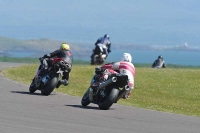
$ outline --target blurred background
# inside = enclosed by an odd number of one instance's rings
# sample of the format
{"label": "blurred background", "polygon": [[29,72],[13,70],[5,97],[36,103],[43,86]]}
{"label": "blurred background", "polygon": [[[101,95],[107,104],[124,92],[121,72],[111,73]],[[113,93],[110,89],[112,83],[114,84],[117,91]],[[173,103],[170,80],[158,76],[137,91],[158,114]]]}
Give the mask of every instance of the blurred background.
{"label": "blurred background", "polygon": [[42,56],[46,53],[51,52],[58,48],[62,42],[66,42],[70,44],[75,59],[86,60],[90,60],[90,55],[92,54],[92,50],[97,39],[105,34],[109,34],[112,45],[111,48],[112,51],[106,61],[119,61],[123,52],[130,52],[133,57],[133,63],[152,63],[160,55],[162,55],[167,64],[168,63],[184,65],[200,65],[198,60],[200,48],[199,44],[200,28],[200,23],[199,10],[200,1],[196,0],[178,0],[174,1],[162,0],[128,0],[124,1],[118,0],[58,0],[54,1],[42,0],[2,0],[0,4],[0,15],[1,19],[0,24],[0,56],[23,57],[38,57]]}

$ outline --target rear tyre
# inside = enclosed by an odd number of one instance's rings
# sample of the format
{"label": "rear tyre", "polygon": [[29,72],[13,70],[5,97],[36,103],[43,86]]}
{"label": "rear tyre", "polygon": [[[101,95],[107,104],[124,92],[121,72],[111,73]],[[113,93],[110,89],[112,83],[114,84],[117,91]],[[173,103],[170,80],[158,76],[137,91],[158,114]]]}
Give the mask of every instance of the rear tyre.
{"label": "rear tyre", "polygon": [[43,89],[41,89],[42,96],[43,95],[47,96],[50,95],[52,91],[53,91],[56,86],[58,82],[58,77],[57,76],[53,76],[48,82],[47,85],[44,86]]}
{"label": "rear tyre", "polygon": [[107,110],[111,107],[113,103],[115,103],[118,97],[119,93],[119,89],[115,88],[113,88],[110,92],[110,93],[105,95],[104,97],[100,97],[99,104],[99,108],[103,110]]}
{"label": "rear tyre", "polygon": [[94,55],[93,58],[93,62],[92,60],[93,64],[99,64],[98,61],[99,63],[98,59],[98,55]]}
{"label": "rear tyre", "polygon": [[35,77],[32,81],[31,86],[30,84],[29,91],[30,93],[34,93],[37,89],[34,81],[35,79]]}
{"label": "rear tyre", "polygon": [[93,59],[93,63],[97,65],[100,65],[104,63],[104,59],[99,56],[101,55],[94,55]]}
{"label": "rear tyre", "polygon": [[104,59],[102,57],[99,62],[99,64],[103,64],[104,63]]}
{"label": "rear tyre", "polygon": [[83,97],[82,98],[81,102],[82,106],[86,106],[90,104],[89,95],[89,88],[85,93]]}

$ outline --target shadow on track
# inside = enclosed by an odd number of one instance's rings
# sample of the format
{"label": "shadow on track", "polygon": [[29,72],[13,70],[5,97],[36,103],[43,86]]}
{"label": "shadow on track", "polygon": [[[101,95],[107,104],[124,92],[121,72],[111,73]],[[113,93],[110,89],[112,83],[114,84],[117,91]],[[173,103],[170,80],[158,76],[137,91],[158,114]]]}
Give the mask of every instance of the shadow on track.
{"label": "shadow on track", "polygon": [[[102,110],[97,107],[89,106],[75,105],[65,105],[68,106],[75,107],[76,108],[89,109],[98,110]],[[111,110],[115,110],[112,108],[108,109]]]}
{"label": "shadow on track", "polygon": [[[33,93],[22,91],[11,91],[11,93],[17,93],[21,94],[32,95],[43,96],[45,96],[40,93]],[[54,95],[56,94],[52,94],[50,95]]]}
{"label": "shadow on track", "polygon": [[88,109],[99,110],[99,108],[98,107],[88,106],[76,105],[65,105],[68,106],[74,107],[77,108]]}

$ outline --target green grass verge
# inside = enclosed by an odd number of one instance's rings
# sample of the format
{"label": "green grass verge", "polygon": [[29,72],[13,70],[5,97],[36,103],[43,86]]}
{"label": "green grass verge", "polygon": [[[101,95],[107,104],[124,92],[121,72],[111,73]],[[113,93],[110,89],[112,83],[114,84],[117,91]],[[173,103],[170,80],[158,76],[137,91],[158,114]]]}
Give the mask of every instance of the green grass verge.
{"label": "green grass verge", "polygon": [[[200,73],[200,69],[194,68],[176,68],[154,69],[146,67],[136,67],[135,83],[135,87],[131,94],[130,98],[126,100],[120,99],[118,103],[124,105],[137,107],[149,109],[180,114],[195,116],[200,116],[200,86],[199,81]],[[83,63],[82,65],[74,64],[70,76],[69,85],[66,87],[62,86],[58,89],[54,90],[58,92],[75,96],[82,97],[86,90],[89,86],[91,79],[94,73],[95,66],[87,65]],[[2,72],[4,76],[13,80],[29,85],[34,75],[38,65],[36,64],[29,64],[31,65],[20,66],[22,67],[10,68],[4,69]]]}

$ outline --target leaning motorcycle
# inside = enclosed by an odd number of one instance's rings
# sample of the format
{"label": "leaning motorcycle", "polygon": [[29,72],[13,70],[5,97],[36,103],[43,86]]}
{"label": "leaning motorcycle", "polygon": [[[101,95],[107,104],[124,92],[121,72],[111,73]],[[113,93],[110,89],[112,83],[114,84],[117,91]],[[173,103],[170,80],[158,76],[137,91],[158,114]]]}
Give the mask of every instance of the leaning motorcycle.
{"label": "leaning motorcycle", "polygon": [[[40,90],[42,95],[46,95],[46,96],[50,95],[52,91],[53,91],[57,84],[59,80],[63,75],[63,72],[67,72],[69,68],[69,63],[62,58],[51,58],[52,62],[52,66],[45,66],[48,68],[44,68],[44,65],[42,65],[41,61],[37,69],[36,74],[29,88],[29,92],[32,93],[33,93],[37,90]],[[43,64],[45,63],[43,59]]]}
{"label": "leaning motorcycle", "polygon": [[107,56],[106,54],[102,54],[105,52],[102,52],[106,49],[107,52],[107,47],[101,44],[99,45],[93,50],[93,54],[91,56],[91,64],[94,65],[99,65],[103,64]]}
{"label": "leaning motorcycle", "polygon": [[103,64],[105,59],[106,59],[106,55],[101,53],[99,54],[95,54],[91,60],[91,64],[99,65]]}
{"label": "leaning motorcycle", "polygon": [[100,83],[99,84],[96,88],[97,89],[93,89],[96,81],[93,80],[96,78],[101,79],[99,75],[94,75],[93,79],[90,86],[85,93],[82,98],[81,102],[82,106],[86,106],[90,104],[91,103],[97,104],[98,105],[100,109],[105,110],[109,109],[113,104],[113,103],[117,103],[117,102],[130,88],[128,85],[128,76],[126,75],[117,74],[110,76],[106,81],[100,80],[101,81],[96,80]]}

